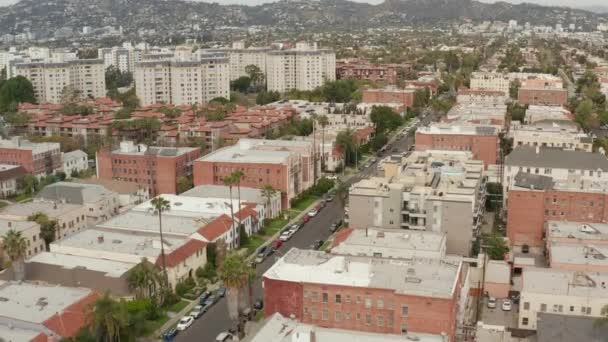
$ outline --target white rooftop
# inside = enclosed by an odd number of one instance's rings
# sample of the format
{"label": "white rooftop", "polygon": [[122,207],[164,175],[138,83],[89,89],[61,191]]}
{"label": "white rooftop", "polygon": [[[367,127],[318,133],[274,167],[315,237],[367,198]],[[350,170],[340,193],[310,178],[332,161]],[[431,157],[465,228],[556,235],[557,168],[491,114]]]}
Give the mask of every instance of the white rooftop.
{"label": "white rooftop", "polygon": [[429,342],[443,342],[448,341],[441,336],[421,333],[409,333],[407,337],[403,335],[385,334],[349,330],[325,328],[303,323],[284,317],[278,313],[276,313],[266,320],[262,328],[254,336],[244,339],[248,342],[404,342],[408,341]]}
{"label": "white rooftop", "polygon": [[39,324],[45,321],[55,314],[62,311],[69,306],[82,299],[91,293],[91,290],[79,288],[74,288],[59,286],[41,285],[30,283],[23,283],[7,282],[0,286],[0,318],[11,318],[17,320]]}
{"label": "white rooftop", "polygon": [[461,263],[449,263],[439,260],[428,259],[402,260],[367,257],[344,256],[327,254],[321,251],[303,250],[292,248],[264,274],[265,278],[295,282],[393,290],[398,294],[444,298],[452,298],[461,267]]}
{"label": "white rooftop", "polygon": [[557,238],[563,238],[574,239],[571,241],[576,241],[577,239],[586,240],[608,240],[608,224],[598,223],[590,223],[570,221],[547,221],[546,225],[547,227],[547,239],[549,240],[554,237]]}
{"label": "white rooftop", "polygon": [[608,273],[584,272],[577,272],[546,268],[525,267],[523,271],[523,292],[542,294],[548,294],[560,296],[584,297],[589,298],[608,298]]}
{"label": "white rooftop", "polygon": [[[223,214],[230,214],[230,199],[226,198],[198,197],[194,197],[181,195],[163,194],[161,197],[170,203],[170,210],[162,212],[164,216],[181,216],[202,217],[212,219]],[[134,207],[131,211],[138,212],[143,212],[150,213],[155,211],[151,199]],[[238,206],[239,202],[237,198],[236,191],[233,190],[233,195],[232,204],[234,212],[238,212]],[[240,204],[243,204],[243,199]]]}
{"label": "white rooftop", "polygon": [[551,264],[555,263],[562,264],[566,264],[583,265],[608,267],[608,245],[572,244],[560,242],[552,242],[550,245],[550,260]]}
{"label": "white rooftop", "polygon": [[198,159],[199,161],[222,162],[253,163],[259,163],[282,164],[287,163],[291,155],[296,153],[300,150],[311,146],[311,142],[301,141],[274,140],[256,139],[240,139],[237,144],[219,149]]}
{"label": "white rooftop", "polygon": [[17,231],[22,232],[26,230],[34,228],[38,228],[38,224],[34,222],[28,221],[17,221],[4,219],[0,218],[0,236],[4,236],[9,230],[13,230]]}
{"label": "white rooftop", "polygon": [[[122,230],[132,232],[141,232],[153,234],[158,234],[159,228],[159,224],[158,215],[153,212],[136,211],[132,210],[111,218],[106,221],[96,225],[97,228],[117,231]],[[169,215],[163,213],[162,221],[163,225],[163,233],[167,236],[188,236],[211,221],[212,219],[202,217]]]}
{"label": "white rooftop", "polygon": [[0,217],[8,219],[13,218],[17,219],[20,218],[26,218],[34,213],[41,212],[45,213],[49,218],[54,219],[73,211],[85,208],[81,205],[60,203],[49,201],[33,201],[35,202],[18,203],[10,205],[0,210]]}
{"label": "white rooftop", "polygon": [[37,337],[41,332],[35,330],[22,328],[23,327],[15,327],[12,323],[7,322],[3,323],[0,319],[0,337],[5,341],[11,342],[13,341],[17,342],[24,341],[30,341]]}
{"label": "white rooftop", "polygon": [[121,276],[133,268],[136,264],[132,263],[96,258],[49,252],[43,252],[38,254],[37,254],[27,260],[27,263],[38,263],[59,266],[68,269],[80,268],[103,273],[109,277],[119,277]]}
{"label": "white rooftop", "polygon": [[406,231],[400,230],[376,228],[372,227],[367,229],[353,229],[346,239],[338,245],[331,249],[332,254],[336,254],[360,256],[376,256],[386,258],[410,259],[414,258],[427,257],[441,258],[445,254],[446,242],[445,234],[430,232],[410,230]]}
{"label": "white rooftop", "polygon": [[0,148],[5,148],[25,150],[30,150],[34,153],[41,153],[53,150],[57,150],[58,153],[60,148],[60,143],[44,142],[36,143],[26,140],[21,137],[14,137],[9,140],[0,139]]}

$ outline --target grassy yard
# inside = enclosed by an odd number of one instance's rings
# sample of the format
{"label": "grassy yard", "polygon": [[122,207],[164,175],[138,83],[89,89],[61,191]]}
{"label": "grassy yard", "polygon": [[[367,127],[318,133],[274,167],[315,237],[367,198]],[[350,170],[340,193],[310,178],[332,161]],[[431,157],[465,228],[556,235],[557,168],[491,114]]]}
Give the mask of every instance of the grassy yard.
{"label": "grassy yard", "polygon": [[305,197],[300,200],[292,206],[292,210],[297,210],[301,212],[307,208],[312,204],[318,199],[318,198],[319,197],[310,195],[310,196]]}
{"label": "grassy yard", "polygon": [[175,304],[168,308],[168,311],[178,313],[186,307],[189,303],[188,301],[184,300],[180,300],[179,302]]}
{"label": "grassy yard", "polygon": [[264,234],[266,236],[272,236],[282,229],[287,223],[288,221],[278,217],[271,220],[267,220],[265,221]]}
{"label": "grassy yard", "polygon": [[161,328],[161,326],[167,322],[169,318],[169,316],[165,314],[163,314],[159,319],[151,321],[146,321],[145,324],[145,329],[146,333],[143,335],[149,335]]}
{"label": "grassy yard", "polygon": [[0,201],[0,208],[3,208],[9,205],[9,203],[5,201]]}
{"label": "grassy yard", "polygon": [[248,253],[252,253],[253,252],[266,241],[264,238],[258,235],[251,235],[253,236],[249,236],[249,240],[248,243],[242,246],[243,247],[248,249]]}

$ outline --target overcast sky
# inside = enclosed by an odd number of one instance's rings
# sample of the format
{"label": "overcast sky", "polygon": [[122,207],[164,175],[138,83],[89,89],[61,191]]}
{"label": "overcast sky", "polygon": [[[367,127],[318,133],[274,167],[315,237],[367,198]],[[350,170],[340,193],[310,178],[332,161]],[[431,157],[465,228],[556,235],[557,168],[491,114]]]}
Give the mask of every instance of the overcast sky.
{"label": "overcast sky", "polygon": [[[606,0],[529,0],[526,2],[530,2],[537,3],[547,5],[574,5],[579,6],[602,5],[606,5]],[[206,0],[199,0],[197,1],[216,2],[222,4],[245,4],[254,5],[262,3],[273,2],[277,0],[212,0],[214,1]],[[352,1],[373,3],[375,4],[380,3],[384,0],[353,0]],[[0,0],[0,5],[5,5],[14,3],[19,0]],[[518,0],[506,0],[508,2],[519,3],[524,1]],[[493,0],[480,0],[486,2],[496,2]]]}

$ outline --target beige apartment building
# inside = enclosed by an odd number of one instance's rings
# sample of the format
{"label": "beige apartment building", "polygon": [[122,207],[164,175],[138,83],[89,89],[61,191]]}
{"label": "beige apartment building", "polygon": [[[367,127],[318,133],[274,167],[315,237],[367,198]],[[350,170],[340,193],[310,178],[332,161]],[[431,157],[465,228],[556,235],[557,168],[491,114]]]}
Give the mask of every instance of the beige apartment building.
{"label": "beige apartment building", "polygon": [[217,97],[229,98],[230,90],[230,72],[228,58],[223,54],[204,54],[177,59],[170,55],[164,54],[160,56],[146,56],[142,62],[137,63],[135,70],[136,92],[142,106],[159,103],[179,105],[204,104]]}
{"label": "beige apartment building", "polygon": [[26,249],[24,255],[27,258],[39,253],[45,251],[45,242],[40,236],[40,227],[38,223],[31,221],[19,221],[0,218],[0,255],[4,260],[8,260],[8,257],[2,249],[1,244],[3,238],[9,231],[14,230],[21,233],[22,237],[24,237],[26,241]]}
{"label": "beige apartment building", "polygon": [[267,55],[272,49],[269,47],[247,47],[246,49],[244,42],[240,41],[232,43],[232,48],[213,50],[212,51],[222,52],[228,55],[230,68],[230,79],[234,80],[242,76],[247,76],[246,67],[250,65],[256,65],[265,76],[266,72]]}
{"label": "beige apartment building", "polygon": [[64,89],[69,86],[78,91],[81,99],[93,98],[97,98],[106,96],[105,74],[105,66],[103,60],[99,59],[79,59],[60,62],[39,62],[21,63],[16,65],[16,74],[25,77],[32,83],[37,102],[41,103],[45,102],[56,103],[60,103]]}
{"label": "beige apartment building", "polygon": [[592,152],[593,144],[593,138],[584,132],[575,122],[567,120],[541,120],[529,125],[513,125],[510,134],[513,139],[513,146],[532,146],[551,147],[566,150],[578,150],[588,152]]}
{"label": "beige apartment building", "polygon": [[306,43],[297,43],[294,49],[279,50],[267,52],[267,89],[270,91],[286,92],[292,89],[305,90],[312,90],[317,87],[322,85],[326,81],[332,81],[336,79],[335,70],[335,53],[330,50],[323,50],[319,49],[315,46],[310,46]]}

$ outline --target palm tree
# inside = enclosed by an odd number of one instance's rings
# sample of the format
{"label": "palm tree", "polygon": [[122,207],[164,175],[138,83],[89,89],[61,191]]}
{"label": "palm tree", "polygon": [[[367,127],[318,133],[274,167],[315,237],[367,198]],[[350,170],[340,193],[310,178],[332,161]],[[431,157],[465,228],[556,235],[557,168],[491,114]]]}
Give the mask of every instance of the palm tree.
{"label": "palm tree", "polygon": [[159,222],[160,243],[161,247],[161,260],[164,279],[163,278],[165,287],[169,284],[168,280],[168,276],[166,268],[166,264],[164,248],[164,241],[162,229],[162,212],[170,210],[170,201],[166,200],[160,196],[152,199],[151,203],[157,214],[158,214]]}
{"label": "palm tree", "polygon": [[266,200],[266,206],[267,204],[266,211],[266,218],[270,218],[271,216],[271,201],[273,197],[276,193],[277,192],[273,187],[272,185],[268,184],[261,189],[261,193],[262,197]]}
{"label": "palm tree", "polygon": [[240,187],[241,181],[244,177],[244,174],[242,170],[239,169],[235,171],[230,175],[232,176],[237,185],[238,206],[238,213],[241,209],[241,198]]}
{"label": "palm tree", "polygon": [[97,341],[108,342],[118,342],[121,338],[121,333],[124,333],[128,331],[126,328],[128,320],[128,315],[124,307],[110,297],[107,291],[103,296],[93,303],[91,308],[92,310],[89,316],[90,326]]}
{"label": "palm tree", "polygon": [[129,271],[127,278],[127,282],[130,289],[134,291],[137,299],[152,299],[156,297],[158,284],[162,282],[162,279],[159,275],[154,265],[148,261],[148,259],[144,257],[139,264]]}
{"label": "palm tree", "polygon": [[316,124],[318,116],[316,113],[311,113],[310,117],[312,121],[313,147],[312,155],[313,161],[313,184],[315,184],[316,186],[317,176],[317,165],[316,144]]}
{"label": "palm tree", "polygon": [[336,199],[340,205],[340,206],[344,207],[349,194],[349,188],[348,184],[338,180],[338,182],[335,189],[335,195]]}
{"label": "palm tree", "polygon": [[234,251],[227,255],[219,269],[219,277],[227,289],[227,300],[229,317],[234,321],[238,320],[239,314],[242,310],[250,306],[251,298],[251,290],[250,292],[248,302],[243,299],[243,290],[247,288],[255,276],[255,272],[247,263],[242,255]]}
{"label": "palm tree", "polygon": [[340,147],[344,151],[345,155],[345,166],[351,162],[353,150],[356,154],[356,145],[354,133],[356,133],[350,128],[343,131],[339,132],[336,138],[336,145]]}
{"label": "palm tree", "polygon": [[[229,203],[231,215],[232,224],[231,230],[233,230],[233,232],[232,236],[236,237],[236,231],[235,233],[234,230],[234,225],[235,221],[233,203],[233,195],[232,191],[233,187],[236,182],[235,178],[232,173],[232,175],[223,178],[223,181],[224,185],[229,187],[229,194],[230,198]],[[233,241],[233,246],[236,240],[236,238]]]}
{"label": "palm tree", "polygon": [[325,132],[325,128],[329,123],[328,117],[325,115],[320,115],[317,120],[319,124],[322,128],[322,135],[321,156],[321,170],[325,172],[325,163],[324,144],[325,142],[324,138]]}
{"label": "palm tree", "polygon": [[27,242],[26,238],[22,236],[21,232],[11,229],[3,236],[1,245],[3,250],[9,258],[11,262],[15,276],[15,280],[19,281],[23,280],[25,275],[24,264],[24,258],[26,253],[27,247]]}

